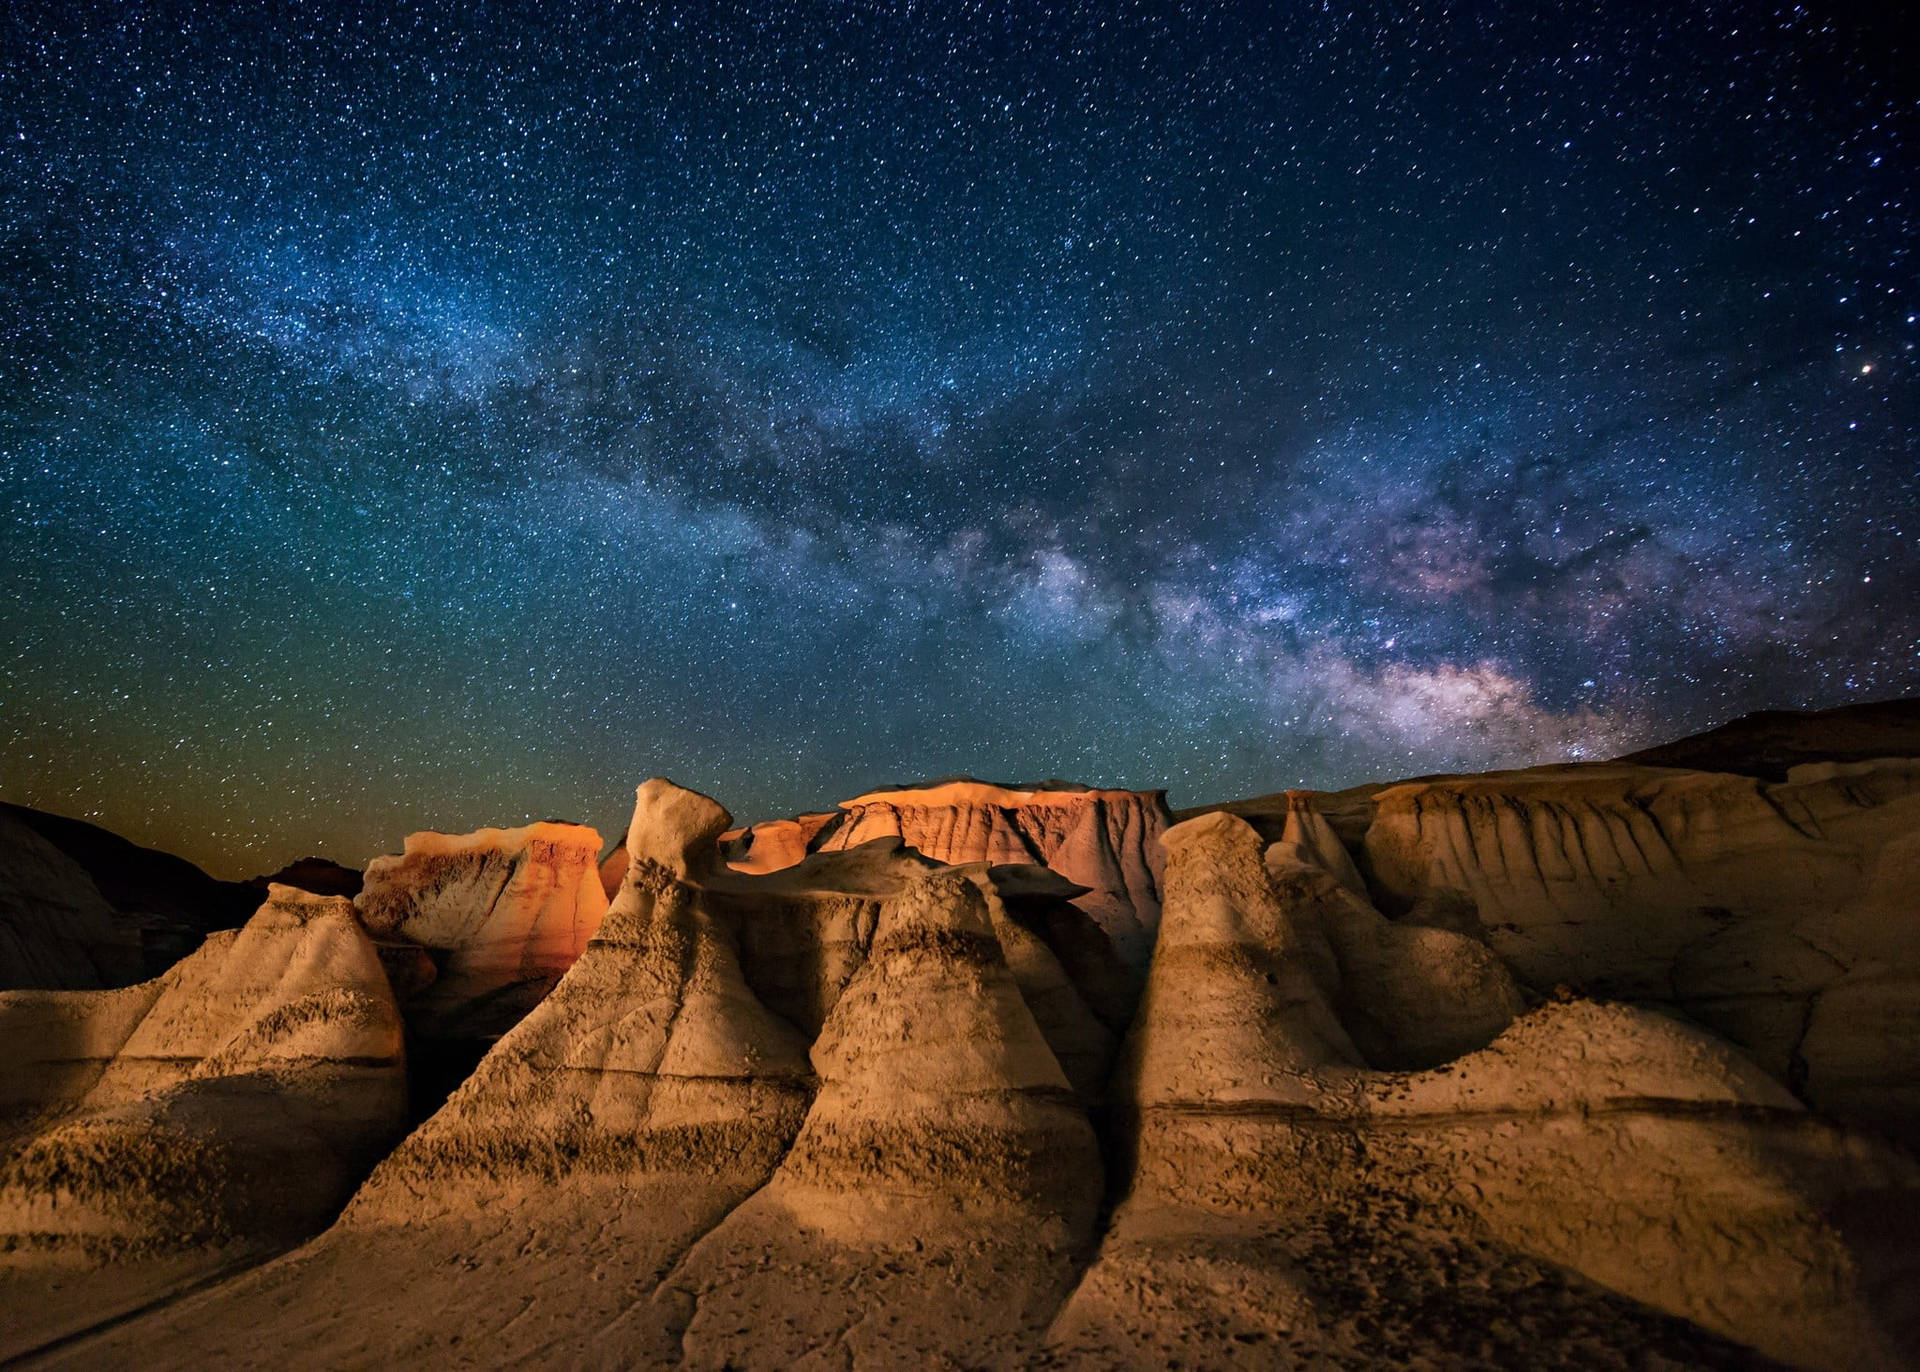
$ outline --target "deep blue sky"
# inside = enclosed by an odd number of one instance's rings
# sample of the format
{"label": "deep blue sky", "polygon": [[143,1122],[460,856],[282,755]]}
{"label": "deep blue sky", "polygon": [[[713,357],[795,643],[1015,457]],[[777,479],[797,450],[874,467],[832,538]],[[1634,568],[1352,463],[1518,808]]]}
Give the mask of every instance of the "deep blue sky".
{"label": "deep blue sky", "polygon": [[1762,706],[1832,705],[1920,688],[1920,408],[1916,408],[1915,55],[1898,32],[1815,6],[839,6],[263,6],[10,4],[0,22],[0,791],[244,873],[314,849],[357,863],[418,827],[464,828],[554,814],[618,827],[633,783],[657,771],[714,793],[745,819],[833,802],[871,784],[957,771],[1171,788],[1174,801],[1615,752]]}

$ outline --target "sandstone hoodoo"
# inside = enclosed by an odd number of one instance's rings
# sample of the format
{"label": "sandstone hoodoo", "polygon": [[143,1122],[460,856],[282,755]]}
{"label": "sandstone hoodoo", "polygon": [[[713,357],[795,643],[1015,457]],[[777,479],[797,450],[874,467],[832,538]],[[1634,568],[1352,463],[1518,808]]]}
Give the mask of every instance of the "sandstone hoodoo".
{"label": "sandstone hoodoo", "polygon": [[805,1039],[762,1006],[742,979],[732,933],[713,919],[698,884],[718,866],[716,842],[727,813],[708,799],[657,780],[641,787],[629,836],[630,870],[594,938],[548,996],[499,1041],[467,1081],[375,1171],[338,1224],[313,1244],[203,1298],[154,1317],[172,1330],[163,1348],[134,1343],[149,1366],[203,1366],[209,1354],[232,1365],[266,1365],[297,1353],[304,1366],[503,1364],[533,1358],[565,1365],[655,1365],[672,1357],[672,1312],[649,1299],[685,1249],[768,1179],[800,1126],[813,1090]]}
{"label": "sandstone hoodoo", "polygon": [[[1143,973],[1158,922],[1160,858],[1157,839],[1171,819],[1162,793],[1099,789],[1058,781],[1027,785],[1001,785],[963,777],[874,791],[841,803],[839,809],[762,822],[723,834],[720,849],[731,868],[748,874],[769,874],[796,865],[811,853],[848,851],[882,838],[897,838],[924,856],[945,864],[1032,865],[1045,867],[1082,888],[1072,902],[1095,921],[1126,964]],[[627,858],[618,846],[603,863],[602,878],[610,892]]]}
{"label": "sandstone hoodoo", "polygon": [[265,904],[241,930],[212,934],[199,951],[156,980],[115,991],[0,993],[0,1249],[0,1304],[8,1310],[0,1356],[98,1321],[227,1266],[286,1246],[323,1226],[401,1129],[405,1094],[399,1015],[378,959],[347,902],[274,885]]}
{"label": "sandstone hoodoo", "polygon": [[[1745,1365],[1735,1340],[1800,1366],[1901,1366],[1903,1254],[1884,1235],[1851,1233],[1859,1212],[1920,1215],[1920,1171],[1899,1152],[1819,1123],[1737,1051],[1701,1031],[1642,1010],[1584,1002],[1550,1005],[1515,1021],[1487,1047],[1429,1073],[1369,1071],[1333,1013],[1345,977],[1313,948],[1313,905],[1350,892],[1332,871],[1318,888],[1299,879],[1305,844],[1279,845],[1280,883],[1258,881],[1260,837],[1238,817],[1215,813],[1170,829],[1161,944],[1118,1079],[1136,1114],[1132,1173],[1096,1260],[1053,1326],[1052,1343],[1062,1361],[1100,1366],[1239,1366],[1255,1347],[1267,1363],[1500,1364],[1637,1349],[1696,1365]],[[1495,977],[1477,977],[1489,1013],[1505,1001]]]}

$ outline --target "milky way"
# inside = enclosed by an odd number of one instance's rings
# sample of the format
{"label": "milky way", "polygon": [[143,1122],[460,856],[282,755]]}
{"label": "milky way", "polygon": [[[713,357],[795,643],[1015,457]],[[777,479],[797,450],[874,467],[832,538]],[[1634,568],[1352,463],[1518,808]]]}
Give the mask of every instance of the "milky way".
{"label": "milky way", "polygon": [[23,4],[0,21],[0,789],[242,873],[315,849],[357,862],[417,827],[462,828],[553,814],[616,826],[633,782],[658,771],[722,797],[744,819],[830,803],[876,783],[954,772],[1171,788],[1175,804],[1305,785],[1609,754],[1761,706],[1827,706],[1920,688],[1920,408],[1916,408],[1915,59],[1901,35],[1796,6],[1280,7],[982,6],[378,8]]}

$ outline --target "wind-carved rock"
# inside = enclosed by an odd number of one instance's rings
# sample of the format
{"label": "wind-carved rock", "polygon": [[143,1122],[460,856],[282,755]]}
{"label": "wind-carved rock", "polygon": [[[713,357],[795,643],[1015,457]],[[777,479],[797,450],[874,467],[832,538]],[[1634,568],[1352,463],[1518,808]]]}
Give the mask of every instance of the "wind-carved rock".
{"label": "wind-carved rock", "polygon": [[766,1180],[802,1123],[813,1087],[804,1038],[757,1000],[741,975],[733,933],[708,908],[701,883],[719,867],[715,839],[730,821],[714,802],[657,778],[640,787],[628,840],[630,868],[596,935],[551,992],[501,1039],[442,1107],[377,1168],[334,1228],[290,1257],[225,1285],[213,1299],[159,1317],[175,1333],[141,1352],[145,1366],[262,1365],[297,1349],[304,1366],[501,1363],[536,1357],[576,1365],[656,1365],[675,1356],[669,1319],[647,1299],[684,1250]]}
{"label": "wind-carved rock", "polygon": [[1379,791],[1363,848],[1368,882],[1402,923],[1477,929],[1520,977],[1542,993],[1562,984],[1635,1001],[1668,1003],[1750,1051],[1762,1066],[1822,1111],[1915,1139],[1920,1129],[1920,943],[1913,914],[1920,899],[1920,761],[1904,759],[1794,766],[1782,784],[1742,776],[1619,765],[1555,768],[1407,783]]}
{"label": "wind-carved rock", "polygon": [[[996,926],[1020,933],[1002,897],[1061,900],[1078,889],[1036,869],[950,871],[888,840],[760,878],[726,870],[717,848],[727,812],[710,800],[656,779],[640,787],[626,845],[630,868],[596,936],[550,994],[505,1035],[441,1109],[379,1166],[334,1228],[289,1258],[226,1284],[215,1297],[152,1317],[171,1330],[143,1355],[152,1366],[261,1361],[290,1346],[315,1367],[397,1358],[415,1365],[526,1358],[649,1365],[673,1361],[715,1336],[713,1317],[736,1299],[688,1249],[702,1234],[738,1234],[724,1218],[779,1171],[802,1188],[767,1187],[819,1220],[864,1206],[865,1222],[840,1227],[830,1264],[860,1284],[894,1280],[879,1264],[927,1245],[911,1285],[926,1297],[963,1277],[975,1294],[953,1307],[921,1300],[928,1323],[895,1349],[938,1347],[958,1309],[987,1336],[1034,1338],[1069,1285],[1101,1191],[1099,1155],[1086,1115],[1002,956]],[[823,1110],[808,1115],[815,1076],[803,1035],[755,994],[739,951],[753,946],[763,972],[797,963],[803,971],[779,985],[792,1006],[822,1013],[815,1058],[829,1086]],[[1075,1024],[1072,983],[1034,935],[1020,957],[1056,1028]],[[857,1319],[800,1286],[780,1298],[808,1319]]]}
{"label": "wind-carved rock", "polygon": [[437,969],[404,1004],[410,1025],[428,1038],[489,1040],[505,1032],[546,995],[587,946],[608,907],[598,876],[599,834],[584,826],[547,822],[511,829],[483,829],[465,836],[425,832],[408,835],[402,855],[376,858],[368,865],[356,907],[371,933],[388,943],[425,948]]}
{"label": "wind-carved rock", "polygon": [[1901,1240],[1879,1243],[1852,1223],[1858,1213],[1915,1216],[1920,1179],[1908,1158],[1820,1123],[1728,1044],[1651,1011],[1581,1002],[1548,1005],[1516,1020],[1486,1047],[1425,1073],[1368,1071],[1336,1029],[1340,994],[1368,1008],[1382,985],[1373,970],[1350,988],[1337,950],[1331,980],[1302,905],[1355,897],[1338,873],[1306,861],[1312,842],[1277,844],[1278,882],[1257,882],[1261,839],[1237,817],[1214,813],[1170,829],[1161,947],[1115,1082],[1135,1108],[1133,1169],[1099,1254],[1050,1333],[1057,1358],[1120,1365],[1240,1366],[1246,1361],[1551,1361],[1631,1347],[1694,1363],[1740,1364],[1739,1343],[1801,1366],[1897,1366],[1913,1352],[1900,1322]]}
{"label": "wind-carved rock", "polygon": [[965,874],[932,873],[902,890],[884,905],[867,959],[835,1004],[811,1053],[822,1087],[795,1146],[767,1186],[698,1244],[661,1292],[683,1321],[682,1347],[695,1365],[798,1365],[811,1350],[838,1345],[855,1366],[919,1361],[934,1350],[963,1364],[1020,1365],[1035,1352],[1039,1334],[1068,1287],[1090,1233],[1102,1186],[1099,1150],[1090,1126],[1006,966],[982,892]]}
{"label": "wind-carved rock", "polygon": [[304,1237],[324,1225],[404,1124],[405,1094],[399,1015],[374,949],[346,902],[276,885],[243,929],[212,934],[197,951],[156,980],[115,991],[0,993],[0,1252],[0,1302],[9,1312],[0,1354],[18,1351]]}

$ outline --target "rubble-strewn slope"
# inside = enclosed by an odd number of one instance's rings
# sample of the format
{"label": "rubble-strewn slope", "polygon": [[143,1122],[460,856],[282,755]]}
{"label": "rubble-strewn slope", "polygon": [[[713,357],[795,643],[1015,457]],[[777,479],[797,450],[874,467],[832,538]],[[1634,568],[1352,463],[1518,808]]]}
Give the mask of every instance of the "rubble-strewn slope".
{"label": "rubble-strewn slope", "polygon": [[243,1257],[294,1242],[322,1226],[399,1131],[405,1114],[400,1020],[377,956],[346,902],[278,887],[244,928],[217,934],[158,980],[114,991],[0,993],[0,1300],[8,1308],[7,1341],[14,1351],[150,1294]]}

